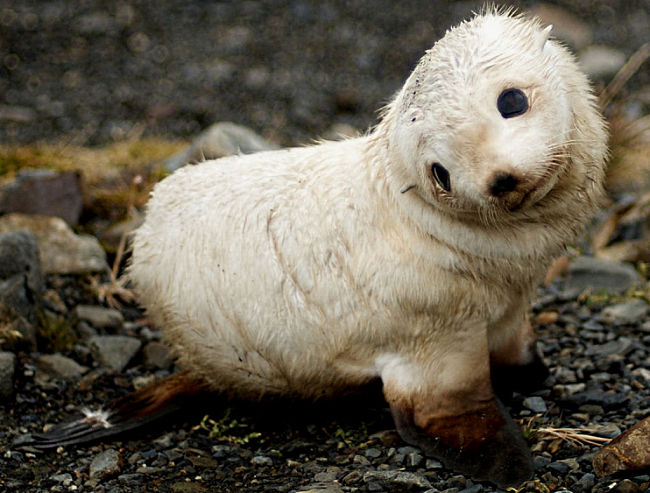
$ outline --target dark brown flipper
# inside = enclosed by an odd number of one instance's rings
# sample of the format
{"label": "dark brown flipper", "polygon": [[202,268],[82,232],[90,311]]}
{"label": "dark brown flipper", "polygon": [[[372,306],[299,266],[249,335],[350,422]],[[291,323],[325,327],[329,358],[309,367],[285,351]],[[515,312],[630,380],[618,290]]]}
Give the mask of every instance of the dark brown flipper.
{"label": "dark brown flipper", "polygon": [[144,388],[123,396],[109,403],[98,411],[88,411],[75,419],[55,426],[46,432],[34,436],[34,441],[24,444],[39,449],[47,449],[64,446],[81,444],[116,435],[149,424],[182,408],[188,406],[188,401],[204,393],[208,390],[201,382],[182,373],[178,373],[165,378]]}
{"label": "dark brown flipper", "polygon": [[478,409],[456,416],[443,417],[430,420],[423,428],[416,426],[412,410],[402,409],[399,405],[391,404],[391,410],[398,432],[406,442],[421,448],[425,454],[439,459],[447,468],[470,476],[475,480],[491,482],[501,488],[518,486],[533,475],[533,466],[531,454],[519,428],[510,417],[498,399],[494,398]]}

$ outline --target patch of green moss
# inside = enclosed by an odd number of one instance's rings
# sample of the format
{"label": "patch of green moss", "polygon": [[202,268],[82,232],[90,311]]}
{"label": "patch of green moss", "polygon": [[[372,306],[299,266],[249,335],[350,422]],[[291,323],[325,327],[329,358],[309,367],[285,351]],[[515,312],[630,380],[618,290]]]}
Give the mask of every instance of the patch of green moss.
{"label": "patch of green moss", "polygon": [[40,351],[50,353],[59,352],[70,349],[78,342],[78,338],[68,320],[51,312],[46,312],[41,315],[39,324],[37,328],[37,343]]}
{"label": "patch of green moss", "polygon": [[231,417],[231,409],[227,408],[222,417],[218,420],[211,419],[208,415],[204,416],[199,424],[192,429],[195,430],[204,430],[208,432],[209,438],[230,443],[236,445],[243,445],[248,443],[252,440],[257,439],[261,437],[261,433],[257,432],[244,432],[249,426],[243,419],[241,421]]}

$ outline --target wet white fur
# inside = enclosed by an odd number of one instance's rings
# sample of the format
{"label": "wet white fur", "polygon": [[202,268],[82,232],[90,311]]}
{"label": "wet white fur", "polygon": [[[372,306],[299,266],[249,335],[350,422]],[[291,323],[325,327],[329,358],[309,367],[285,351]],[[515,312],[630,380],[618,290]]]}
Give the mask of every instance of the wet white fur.
{"label": "wet white fur", "polygon": [[[130,275],[142,301],[161,326],[182,365],[217,388],[252,398],[271,393],[316,397],[333,393],[376,377],[407,395],[465,386],[470,390],[486,371],[489,351],[496,355],[523,334],[530,295],[553,256],[572,240],[595,208],[601,189],[607,136],[586,80],[567,51],[550,39],[537,22],[489,11],[453,29],[426,54],[370,134],[346,141],[221,159],[183,168],[157,185],[147,208],[146,221],[134,237]],[[491,172],[512,169],[524,175],[532,190],[522,207],[512,211],[486,195],[485,188]],[[530,109],[519,117],[503,119],[495,106],[499,93],[509,87],[521,88],[529,97]],[[439,162],[449,171],[452,193],[445,196],[431,177],[431,162]],[[515,345],[527,362],[525,341]],[[550,166],[554,152],[559,164]]]}

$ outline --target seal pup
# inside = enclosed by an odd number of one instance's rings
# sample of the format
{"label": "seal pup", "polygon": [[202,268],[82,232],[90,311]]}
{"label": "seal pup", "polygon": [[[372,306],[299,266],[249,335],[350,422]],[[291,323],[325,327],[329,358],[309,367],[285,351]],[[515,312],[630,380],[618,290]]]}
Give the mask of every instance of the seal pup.
{"label": "seal pup", "polygon": [[[380,378],[400,436],[455,470],[502,487],[520,484],[532,475],[532,460],[523,436],[494,393],[490,368],[535,364],[534,336],[526,315],[532,293],[552,259],[573,239],[596,208],[601,197],[607,133],[587,80],[567,50],[552,39],[538,21],[495,9],[488,9],[450,30],[426,53],[370,134],[340,142],[226,158],[184,167],[157,184],[147,207],[145,223],[135,233],[129,274],[142,303],[165,334],[184,373],[123,399],[103,413],[87,416],[82,427],[105,429],[112,421],[129,422],[125,416],[157,412],[172,399],[205,390],[256,400],[277,395],[310,399],[330,397]],[[83,432],[73,425],[52,433],[62,439]]]}

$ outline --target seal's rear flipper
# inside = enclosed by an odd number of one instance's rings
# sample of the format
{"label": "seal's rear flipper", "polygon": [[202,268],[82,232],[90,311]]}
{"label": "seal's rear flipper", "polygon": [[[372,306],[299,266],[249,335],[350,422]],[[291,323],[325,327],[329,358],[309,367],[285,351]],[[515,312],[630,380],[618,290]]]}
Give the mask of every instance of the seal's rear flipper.
{"label": "seal's rear flipper", "polygon": [[192,398],[209,391],[202,382],[192,378],[183,373],[178,373],[165,378],[144,388],[123,396],[109,403],[98,411],[82,410],[83,415],[71,421],[57,425],[42,434],[33,435],[35,440],[24,445],[43,450],[61,446],[76,445],[116,435],[151,423],[188,405],[188,398]]}
{"label": "seal's rear flipper", "polygon": [[502,488],[517,486],[531,478],[533,471],[533,464],[531,454],[519,428],[510,417],[496,397],[478,409],[455,416],[439,417],[428,422],[422,428],[415,423],[413,413],[396,405],[391,404],[391,410],[398,432],[406,442],[420,447],[425,454],[437,458],[449,469],[466,474],[479,481],[488,481]]}

